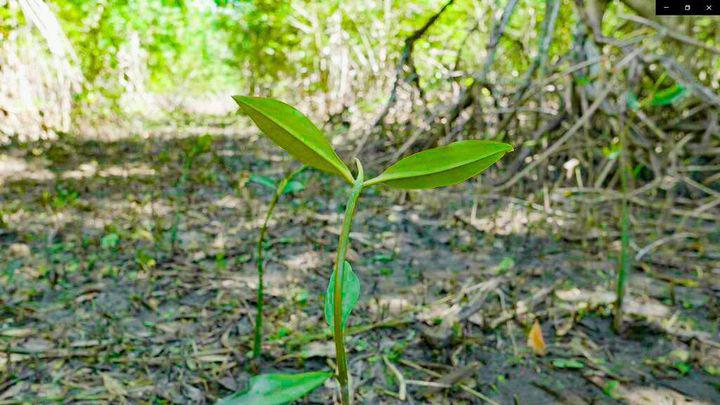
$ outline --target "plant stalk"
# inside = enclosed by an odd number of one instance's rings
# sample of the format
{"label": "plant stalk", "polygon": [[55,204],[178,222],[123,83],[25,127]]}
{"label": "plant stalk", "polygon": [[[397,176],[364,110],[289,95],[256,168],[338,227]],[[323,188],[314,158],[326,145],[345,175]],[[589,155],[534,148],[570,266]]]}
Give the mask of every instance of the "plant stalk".
{"label": "plant stalk", "polygon": [[179,225],[181,217],[181,210],[184,214],[189,204],[187,193],[187,181],[197,153],[195,150],[190,150],[184,157],[181,175],[175,183],[175,187],[179,192],[176,198],[182,200],[182,202],[176,204],[176,210],[171,231],[171,251],[175,251],[177,247],[177,244]]}
{"label": "plant stalk", "polygon": [[614,311],[613,328],[616,333],[620,333],[622,325],[624,296],[626,292],[626,287],[630,265],[629,226],[628,202],[623,198],[621,212],[621,248],[619,262],[619,266],[616,287],[616,298]]}
{"label": "plant stalk", "polygon": [[333,324],[334,331],[333,335],[335,346],[338,371],[337,378],[340,387],[342,402],[343,405],[350,405],[350,392],[347,361],[344,340],[344,332],[342,319],[343,275],[344,264],[347,252],[349,241],[349,235],[357,205],[360,196],[363,188],[364,176],[363,168],[359,160],[356,159],[358,170],[347,204],[339,238],[337,253],[334,270],[334,294],[333,299],[334,303]]}
{"label": "plant stalk", "polygon": [[255,324],[253,351],[253,359],[259,359],[262,349],[262,333],[263,315],[264,293],[264,272],[263,247],[264,239],[267,233],[269,220],[276,205],[283,193],[288,183],[306,167],[303,166],[298,169],[285,176],[279,183],[269,204],[267,212],[258,237],[257,246],[257,267],[258,281]]}
{"label": "plant stalk", "polygon": [[621,232],[621,244],[616,287],[616,299],[614,307],[613,328],[616,333],[620,333],[622,328],[623,308],[624,296],[626,292],[626,286],[631,263],[630,250],[630,234],[629,211],[627,194],[628,190],[629,177],[632,170],[627,159],[627,154],[625,138],[625,130],[622,131],[620,139],[620,169],[622,200],[620,224]]}

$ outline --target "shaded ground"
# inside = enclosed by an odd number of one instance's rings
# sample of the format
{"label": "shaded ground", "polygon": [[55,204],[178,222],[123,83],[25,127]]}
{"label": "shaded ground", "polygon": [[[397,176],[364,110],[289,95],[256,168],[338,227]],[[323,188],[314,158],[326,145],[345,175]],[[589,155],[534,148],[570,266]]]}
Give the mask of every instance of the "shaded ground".
{"label": "shaded ground", "polygon": [[[247,181],[251,173],[277,177],[293,167],[280,152],[253,136],[238,136],[226,130],[213,136],[212,150],[196,158],[184,187],[179,185],[184,151],[191,150],[198,138],[133,138],[109,142],[62,140],[43,152],[29,148],[3,151],[0,160],[0,403],[113,401],[191,403],[211,402],[245,385],[255,301],[254,241],[271,192]],[[694,252],[673,251],[672,244],[651,254],[634,270],[625,332],[619,336],[611,332],[610,323],[616,235],[608,227],[597,234],[580,229],[573,215],[549,217],[542,209],[513,198],[476,199],[483,187],[476,183],[419,194],[382,190],[365,193],[355,224],[349,257],[364,286],[361,303],[351,319],[350,366],[359,403],[394,403],[403,384],[412,403],[611,403],[617,401],[648,403],[720,402],[720,349],[718,331],[720,280],[716,243]],[[266,356],[263,371],[321,369],[333,365],[333,349],[322,313],[322,296],[327,284],[346,191],[339,181],[317,172],[305,173],[306,191],[279,204],[271,228],[268,249]],[[547,356],[535,356],[526,343],[526,333],[537,318],[549,347]],[[330,382],[307,398],[307,403],[330,403],[335,386]]]}

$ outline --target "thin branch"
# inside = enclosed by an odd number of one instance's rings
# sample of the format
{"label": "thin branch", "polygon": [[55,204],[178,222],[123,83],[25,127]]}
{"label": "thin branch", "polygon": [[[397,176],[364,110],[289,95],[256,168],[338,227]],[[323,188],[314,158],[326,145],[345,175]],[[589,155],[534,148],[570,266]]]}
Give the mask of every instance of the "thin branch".
{"label": "thin branch", "polygon": [[[373,128],[381,125],[391,109],[397,101],[397,93],[401,81],[406,80],[405,67],[409,67],[412,74],[418,76],[412,58],[412,54],[415,44],[429,29],[440,17],[444,13],[446,9],[454,3],[454,0],[449,0],[440,10],[429,18],[423,26],[413,32],[405,41],[401,57],[396,68],[396,77],[389,97],[385,106],[373,125]],[[416,77],[412,80],[420,90],[418,78]]]}
{"label": "thin branch", "polygon": [[495,188],[495,191],[501,191],[510,187],[524,177],[540,163],[546,159],[555,152],[568,140],[578,132],[580,128],[584,126],[588,122],[595,112],[605,100],[613,87],[609,84],[598,96],[592,105],[587,109],[582,117],[574,123],[574,125],[557,141],[529,164],[505,183]]}
{"label": "thin branch", "polygon": [[720,55],[720,49],[708,45],[698,40],[671,29],[655,22],[639,16],[620,14],[619,18],[641,24],[657,30],[660,35],[666,36],[682,43],[701,48],[712,53]]}

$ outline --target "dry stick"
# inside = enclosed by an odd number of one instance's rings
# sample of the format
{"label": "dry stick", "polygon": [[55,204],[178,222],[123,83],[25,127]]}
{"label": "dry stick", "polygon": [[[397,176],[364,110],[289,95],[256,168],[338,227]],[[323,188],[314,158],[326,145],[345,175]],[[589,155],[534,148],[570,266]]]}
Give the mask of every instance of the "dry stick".
{"label": "dry stick", "polygon": [[[454,0],[449,0],[441,9],[427,20],[423,26],[413,32],[405,41],[401,57],[396,68],[396,76],[388,99],[385,106],[369,130],[368,129],[356,148],[354,155],[355,157],[361,152],[374,128],[376,128],[381,125],[397,101],[397,94],[400,84],[405,78],[404,70],[406,66],[410,67],[411,72],[417,75],[412,58],[412,54],[415,44],[441,16],[449,6],[453,4]],[[416,76],[414,82],[422,94],[422,88],[420,88],[418,80]]]}
{"label": "dry stick", "polygon": [[720,198],[717,198],[707,203],[702,205],[703,206],[698,207],[691,212],[694,214],[699,214],[707,210],[715,207],[716,206],[720,205]]}
{"label": "dry stick", "polygon": [[459,46],[453,66],[453,72],[457,72],[459,68],[461,60],[462,52],[465,47],[465,45],[469,39],[472,34],[479,29],[479,22],[476,22],[468,31],[465,36],[461,41]]}
{"label": "dry stick", "polygon": [[642,110],[638,109],[633,111],[634,114],[657,136],[662,140],[666,140],[669,138],[667,134],[654,123],[652,119],[650,119]]}
{"label": "dry stick", "polygon": [[[530,146],[524,145],[520,153],[517,153],[512,162],[507,166],[506,173],[509,173],[494,184],[501,184],[505,182],[510,178],[511,174],[517,172],[518,169],[523,163],[526,158],[531,155],[532,150]],[[535,142],[544,134],[550,133],[560,126],[567,116],[567,112],[563,111],[553,119],[545,122],[544,125],[537,129],[530,137],[531,141]]]}
{"label": "dry stick", "polygon": [[[455,106],[450,110],[449,117],[446,125],[450,125],[455,121],[462,111],[470,105],[473,99],[472,92],[477,85],[482,85],[487,87],[486,78],[494,61],[498,45],[518,1],[519,0],[509,0],[500,19],[493,28],[493,32],[487,46],[487,56],[481,72],[474,77],[472,83],[461,93]],[[411,147],[417,140],[422,132],[416,132],[396,151],[390,160],[395,161]],[[439,136],[433,135],[427,143],[432,144],[438,140]],[[431,122],[434,122],[437,116],[433,116]]]}
{"label": "dry stick", "polygon": [[639,16],[620,14],[619,18],[638,23],[653,28],[658,31],[660,35],[666,36],[680,42],[693,46],[701,48],[715,54],[720,54],[720,49],[713,47],[693,38],[672,30],[655,22]]}
{"label": "dry stick", "polygon": [[604,61],[603,57],[598,56],[575,64],[562,71],[554,73],[536,84],[531,84],[531,92],[525,94],[522,99],[518,101],[518,104],[522,105],[539,91],[543,89],[546,85],[550,84],[556,80],[569,75],[584,68],[600,63]]}
{"label": "dry stick", "polygon": [[[517,105],[531,85],[532,79],[537,70],[542,68],[547,58],[548,50],[553,37],[554,30],[559,11],[561,0],[546,0],[546,15],[543,24],[541,37],[538,43],[538,53],[534,59],[532,64],[526,73],[523,83],[513,96],[512,105]],[[514,117],[517,111],[516,110],[507,115],[498,128],[497,133],[502,132]]]}
{"label": "dry stick", "polygon": [[717,197],[720,196],[720,192],[714,190],[702,184],[697,182],[689,177],[685,175],[679,176],[680,180],[684,182],[690,186],[695,188],[711,196]]}
{"label": "dry stick", "polygon": [[685,210],[677,208],[673,208],[667,209],[664,204],[658,203],[654,203],[643,200],[637,197],[631,197],[627,200],[634,204],[645,208],[649,208],[662,211],[666,211],[670,214],[675,216],[696,218],[697,219],[702,219],[711,221],[720,222],[720,220],[717,215],[707,214],[703,214],[702,211],[698,212]]}
{"label": "dry stick", "polygon": [[[464,384],[460,383],[456,383],[455,385],[464,390],[464,391],[493,405],[501,405],[495,401],[481,393],[471,388]],[[409,360],[401,359],[400,358],[399,362],[419,371],[421,371],[429,375],[437,378],[441,378],[443,376],[441,374],[429,369],[423,367]],[[430,386],[433,384],[429,384],[415,384],[420,385]],[[443,384],[441,385],[449,387],[451,384]],[[418,381],[410,380],[416,383]],[[411,381],[405,381],[409,383]],[[437,383],[434,385],[437,386]]]}
{"label": "dry stick", "polygon": [[383,360],[386,365],[392,372],[397,380],[399,388],[397,395],[397,398],[402,401],[405,401],[406,397],[406,382],[402,374],[396,366],[390,361],[386,355],[384,355]]}
{"label": "dry stick", "polygon": [[[697,209],[691,211],[675,208],[667,209],[663,204],[649,202],[640,198],[639,195],[658,188],[662,182],[662,178],[656,178],[656,179],[640,188],[628,193],[628,201],[634,204],[645,208],[666,211],[675,216],[685,216],[698,219],[702,219],[719,222],[718,217],[710,214],[703,214],[702,212],[715,206],[717,203],[711,202],[709,206],[701,210]],[[584,202],[593,204],[621,199],[623,195],[617,191],[595,188],[587,188],[572,187],[570,188],[559,188],[555,191],[566,193],[593,193],[602,194],[602,197],[593,200],[585,199]]]}
{"label": "dry stick", "polygon": [[699,83],[695,77],[669,57],[660,57],[659,60],[667,70],[670,76],[677,81],[684,83],[689,87],[705,97],[706,100],[717,106],[720,106],[720,97],[715,92]]}
{"label": "dry stick", "polygon": [[497,192],[507,189],[524,177],[540,163],[546,159],[556,151],[568,140],[577,133],[580,128],[585,125],[609,94],[612,89],[612,85],[608,85],[598,96],[594,102],[586,111],[582,117],[555,143],[547,149],[529,164],[526,166],[509,180],[503,184],[495,187],[494,191]]}
{"label": "dry stick", "polygon": [[443,388],[451,387],[453,384],[457,383],[474,374],[480,367],[480,363],[475,362],[461,368],[456,368],[449,373],[443,376],[436,382],[436,386],[428,388],[422,391],[423,396],[433,394]]}
{"label": "dry stick", "polygon": [[685,232],[674,234],[667,237],[656,240],[644,247],[638,251],[635,257],[635,261],[639,261],[648,253],[658,247],[666,243],[676,240],[694,237],[698,236],[696,234]]}
{"label": "dry stick", "polygon": [[392,88],[390,96],[383,110],[374,123],[373,127],[379,126],[388,114],[390,110],[397,100],[397,92],[400,82],[405,79],[404,69],[406,66],[410,67],[411,72],[415,73],[415,68],[412,59],[412,54],[415,44],[441,16],[449,6],[453,4],[454,0],[449,0],[441,9],[427,20],[423,26],[413,32],[405,41],[401,58],[396,68],[396,78]]}

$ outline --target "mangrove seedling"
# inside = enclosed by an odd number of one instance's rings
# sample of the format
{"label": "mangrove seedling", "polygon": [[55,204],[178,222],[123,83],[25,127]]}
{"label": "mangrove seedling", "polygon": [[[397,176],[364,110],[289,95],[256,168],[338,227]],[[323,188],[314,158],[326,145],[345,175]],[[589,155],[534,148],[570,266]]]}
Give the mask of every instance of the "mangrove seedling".
{"label": "mangrove seedling", "polygon": [[[619,167],[622,193],[620,217],[620,228],[621,240],[619,256],[617,266],[616,293],[616,297],[613,308],[613,330],[618,334],[622,332],[623,310],[624,300],[627,288],[628,278],[628,274],[631,270],[632,262],[630,243],[630,224],[628,200],[628,194],[629,182],[633,171],[630,165],[626,142],[627,131],[624,127],[620,134],[619,157]],[[639,108],[636,101],[633,103],[635,96],[630,93],[628,95],[628,107],[635,110]]]}
{"label": "mangrove seedling", "polygon": [[264,246],[264,240],[268,229],[268,225],[275,207],[280,198],[284,195],[294,193],[300,191],[304,188],[303,184],[294,178],[306,168],[302,166],[298,169],[291,172],[282,179],[277,184],[270,178],[262,176],[251,176],[250,181],[264,186],[274,188],[275,190],[268,206],[265,218],[260,230],[257,243],[257,272],[258,280],[256,310],[256,317],[254,333],[253,354],[253,359],[258,360],[261,354],[262,338],[263,312],[264,288],[264,262],[263,258]]}
{"label": "mangrove seedling", "polygon": [[189,205],[187,187],[188,180],[193,168],[195,160],[201,155],[211,150],[213,140],[211,136],[207,134],[199,137],[190,142],[187,146],[183,148],[183,163],[181,173],[175,185],[179,202],[176,202],[176,211],[170,231],[170,245],[173,252],[176,250],[178,237],[178,233],[181,217],[185,212]]}
{"label": "mangrove seedling", "polygon": [[[335,261],[325,297],[325,316],[333,334],[337,367],[335,377],[339,385],[340,395],[343,404],[350,404],[351,394],[344,334],[349,316],[360,297],[360,282],[346,258],[352,223],[362,191],[366,188],[382,184],[397,189],[430,189],[460,183],[482,172],[512,150],[512,146],[504,143],[480,140],[466,140],[419,152],[401,159],[390,166],[378,176],[366,180],[361,162],[355,158],[357,170],[355,177],[337,154],[324,134],[305,116],[293,107],[274,99],[243,96],[234,96],[243,112],[248,115],[264,134],[301,163],[338,176],[351,186],[340,233]],[[233,395],[239,404],[259,399],[255,385],[269,378],[280,378],[276,374],[255,377],[246,391]],[[293,381],[307,386],[303,376],[310,373],[282,377],[283,383],[275,381],[273,385],[287,388]],[[289,402],[300,397],[285,396],[282,400]],[[309,391],[297,389],[294,393],[305,395]],[[270,390],[262,392],[277,393]]]}

